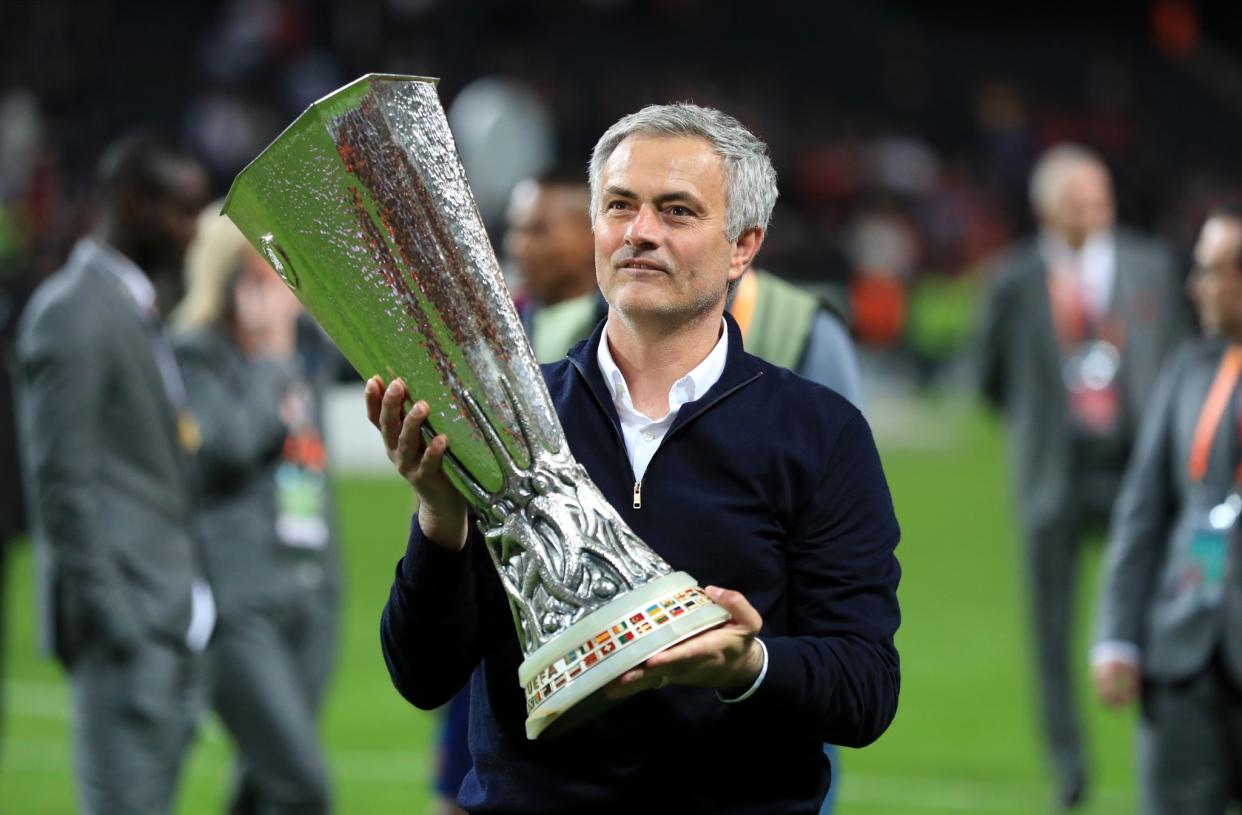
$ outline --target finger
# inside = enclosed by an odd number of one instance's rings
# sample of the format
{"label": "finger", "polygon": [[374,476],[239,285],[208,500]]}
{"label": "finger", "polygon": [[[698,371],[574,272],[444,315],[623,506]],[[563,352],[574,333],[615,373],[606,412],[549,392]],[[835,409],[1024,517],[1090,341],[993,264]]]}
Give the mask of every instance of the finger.
{"label": "finger", "polygon": [[378,374],[368,380],[364,389],[364,395],[367,417],[371,424],[378,429],[383,394],[385,389],[383,380]]}
{"label": "finger", "polygon": [[738,648],[739,635],[735,633],[727,633],[718,629],[711,629],[688,639],[648,658],[643,665],[648,668],[666,668],[677,664],[721,658],[726,648]]}
{"label": "finger", "polygon": [[714,586],[707,586],[705,591],[711,599],[730,613],[733,623],[739,625],[751,633],[757,634],[762,626],[762,619],[758,612],[740,592],[724,589]]}
{"label": "finger", "polygon": [[403,420],[405,417],[404,404],[406,397],[406,390],[402,381],[398,379],[390,383],[383,395],[380,414],[379,426],[386,448],[390,453],[396,449]]}
{"label": "finger", "polygon": [[1107,679],[1097,681],[1096,686],[1097,696],[1101,702],[1107,706],[1111,707],[1117,705],[1117,698],[1114,685]]}
{"label": "finger", "polygon": [[1105,679],[1101,675],[1097,674],[1094,678],[1093,684],[1096,697],[1102,703],[1109,704],[1109,694],[1108,685]]}
{"label": "finger", "polygon": [[419,465],[419,460],[424,454],[421,429],[428,411],[428,404],[421,400],[413,405],[410,411],[403,420],[396,446],[396,461],[399,471],[406,475]]}
{"label": "finger", "polygon": [[625,672],[614,681],[621,685],[629,685],[641,681],[648,676],[648,672],[641,666]]}
{"label": "finger", "polygon": [[653,672],[644,668],[637,668],[626,672],[605,687],[605,695],[611,699],[620,699],[627,698],[647,690],[662,689],[670,683],[670,676],[666,673]]}
{"label": "finger", "polygon": [[1128,704],[1136,698],[1139,692],[1140,682],[1138,671],[1131,669],[1127,669],[1124,674],[1122,687],[1123,691],[1121,702],[1123,704]]}
{"label": "finger", "polygon": [[606,698],[613,700],[619,700],[628,698],[637,694],[643,689],[641,685],[637,683],[622,684],[618,678],[605,686],[604,691]]}
{"label": "finger", "polygon": [[441,471],[443,459],[449,445],[448,438],[443,433],[434,437],[427,443],[420,468],[422,476],[438,475]]}

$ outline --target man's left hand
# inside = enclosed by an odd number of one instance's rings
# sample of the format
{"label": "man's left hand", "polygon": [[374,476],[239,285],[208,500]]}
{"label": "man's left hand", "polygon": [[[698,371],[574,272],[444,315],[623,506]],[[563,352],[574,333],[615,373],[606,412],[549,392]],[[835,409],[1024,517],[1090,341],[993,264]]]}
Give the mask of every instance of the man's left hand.
{"label": "man's left hand", "polygon": [[764,651],[755,638],[762,626],[762,617],[740,592],[709,586],[703,589],[714,601],[730,613],[732,619],[724,624],[708,630],[650,657],[642,665],[624,673],[605,688],[608,698],[622,699],[652,688],[661,688],[668,684],[681,684],[715,689],[726,696],[740,694],[752,685],[762,669]]}

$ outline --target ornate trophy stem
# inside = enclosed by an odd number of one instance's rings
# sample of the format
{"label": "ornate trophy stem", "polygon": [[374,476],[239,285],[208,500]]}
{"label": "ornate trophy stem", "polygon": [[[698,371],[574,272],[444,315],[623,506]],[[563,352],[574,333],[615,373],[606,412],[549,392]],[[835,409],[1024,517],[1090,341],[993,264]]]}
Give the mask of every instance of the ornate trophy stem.
{"label": "ornate trophy stem", "polygon": [[404,377],[411,392],[432,407],[423,433],[448,435],[447,475],[471,504],[508,599],[525,659],[518,673],[527,701],[529,738],[570,728],[602,707],[600,687],[661,649],[728,618],[687,575],[675,571],[632,532],[572,456],[474,204],[432,79],[369,74],[315,103],[236,178],[224,210],[268,260],[363,376]]}

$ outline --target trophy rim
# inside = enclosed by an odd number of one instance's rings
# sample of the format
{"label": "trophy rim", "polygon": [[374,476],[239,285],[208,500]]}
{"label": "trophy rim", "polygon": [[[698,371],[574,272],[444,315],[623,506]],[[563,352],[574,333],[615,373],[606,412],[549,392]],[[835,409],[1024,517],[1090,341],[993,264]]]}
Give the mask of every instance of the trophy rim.
{"label": "trophy rim", "polygon": [[253,158],[237,173],[231,183],[220,210],[220,215],[227,215],[231,203],[236,191],[249,171],[272,150],[274,146],[284,140],[285,135],[297,127],[309,116],[316,113],[317,109],[331,99],[338,96],[363,83],[369,83],[376,80],[415,82],[437,86],[441,78],[436,77],[380,72],[372,72],[363,75],[346,84],[335,89],[314,101],[276,136]]}

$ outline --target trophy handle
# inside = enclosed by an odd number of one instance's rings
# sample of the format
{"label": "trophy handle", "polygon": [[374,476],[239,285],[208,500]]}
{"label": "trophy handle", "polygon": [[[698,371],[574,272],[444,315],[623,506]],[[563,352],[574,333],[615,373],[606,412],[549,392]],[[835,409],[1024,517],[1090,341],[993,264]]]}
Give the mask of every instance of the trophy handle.
{"label": "trophy handle", "polygon": [[269,232],[261,236],[260,241],[262,253],[273,268],[292,290],[296,291],[300,284],[299,278],[291,263],[285,250],[280,245],[273,234]]}

